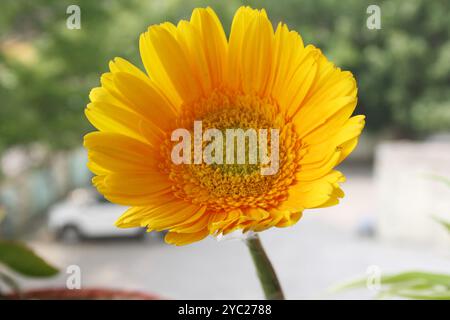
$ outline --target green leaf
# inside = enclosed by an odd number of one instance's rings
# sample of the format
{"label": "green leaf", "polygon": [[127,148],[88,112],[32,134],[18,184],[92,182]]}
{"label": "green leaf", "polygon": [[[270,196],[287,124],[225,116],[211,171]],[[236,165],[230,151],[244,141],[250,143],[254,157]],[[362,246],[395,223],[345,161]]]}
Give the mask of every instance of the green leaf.
{"label": "green leaf", "polygon": [[430,178],[436,181],[442,182],[443,183],[449,187],[450,187],[450,179],[445,177],[439,176],[440,175],[428,174],[430,175],[426,175]]}
{"label": "green leaf", "polygon": [[26,276],[35,277],[49,277],[58,273],[58,270],[46,262],[26,246],[18,242],[4,241],[0,241],[0,262],[16,272]]}
{"label": "green leaf", "polygon": [[[411,299],[417,299],[450,300],[450,275],[446,274],[441,274],[417,271],[411,271],[392,275],[382,276],[380,280],[381,287],[379,293],[379,297],[401,297]],[[365,287],[367,281],[364,277],[344,284],[339,285],[332,290],[335,292]]]}
{"label": "green leaf", "polygon": [[446,228],[449,233],[450,231],[450,222],[434,216],[432,218],[437,222],[439,223]]}

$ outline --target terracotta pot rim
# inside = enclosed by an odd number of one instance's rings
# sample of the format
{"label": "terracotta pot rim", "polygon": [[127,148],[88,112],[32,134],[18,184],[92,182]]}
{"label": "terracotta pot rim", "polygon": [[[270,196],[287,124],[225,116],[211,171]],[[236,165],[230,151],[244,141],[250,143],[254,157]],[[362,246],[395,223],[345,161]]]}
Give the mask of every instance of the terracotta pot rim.
{"label": "terracotta pot rim", "polygon": [[127,300],[160,300],[164,299],[157,295],[143,292],[136,290],[113,289],[107,288],[88,288],[78,289],[56,288],[39,288],[37,289],[31,289],[22,291],[20,294],[15,293],[6,295],[5,298],[14,300],[23,299],[52,300],[110,300],[114,299]]}

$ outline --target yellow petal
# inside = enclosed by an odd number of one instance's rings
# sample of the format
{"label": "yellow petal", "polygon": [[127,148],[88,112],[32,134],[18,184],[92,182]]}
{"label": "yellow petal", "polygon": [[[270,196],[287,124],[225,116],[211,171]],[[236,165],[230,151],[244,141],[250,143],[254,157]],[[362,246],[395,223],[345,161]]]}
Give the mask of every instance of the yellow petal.
{"label": "yellow petal", "polygon": [[179,94],[175,89],[163,65],[160,60],[156,51],[150,39],[149,32],[145,32],[140,36],[139,43],[140,55],[143,63],[148,75],[160,88],[165,94],[165,96],[170,102],[172,106],[176,106],[178,110],[181,105],[182,101]]}
{"label": "yellow petal", "polygon": [[142,116],[156,127],[166,130],[170,129],[173,125],[173,122],[176,117],[175,113],[168,102],[158,92],[154,87],[142,80],[128,73],[122,72],[118,72],[113,75],[114,83],[123,96],[128,100],[130,105],[134,111]]}
{"label": "yellow petal", "polygon": [[94,132],[87,134],[84,138],[84,145],[88,150],[88,156],[90,161],[110,171],[119,172],[149,172],[157,170],[159,161],[159,154],[153,150],[151,146],[126,136],[114,133],[102,132]]}
{"label": "yellow petal", "polygon": [[243,81],[242,87],[245,93],[250,93],[260,95],[264,92],[269,80],[270,73],[266,70],[270,70],[272,62],[274,35],[273,29],[271,23],[268,19],[264,10],[261,10],[249,24],[243,36],[243,41],[240,54],[241,58],[242,81]]}
{"label": "yellow petal", "polygon": [[110,61],[109,66],[110,69],[112,73],[123,72],[128,73],[137,77],[143,81],[148,83],[150,84],[151,82],[147,75],[138,68],[123,58],[117,57],[112,61]]}
{"label": "yellow petal", "polygon": [[240,7],[237,11],[233,19],[229,40],[229,44],[227,64],[227,69],[226,82],[228,87],[233,90],[242,90],[242,85],[243,70],[242,67],[242,51],[245,35],[251,23],[258,16],[258,10],[251,9],[250,7]]}
{"label": "yellow petal", "polygon": [[312,106],[308,108],[303,107],[299,110],[294,119],[294,123],[300,138],[303,138],[314,130],[327,122],[331,118],[344,108],[348,108],[348,109],[353,111],[356,106],[357,101],[355,97],[345,96],[346,97],[341,97],[328,101],[324,101],[319,104]]}
{"label": "yellow petal", "polygon": [[86,116],[93,125],[100,131],[122,134],[145,143],[149,143],[148,139],[142,135],[140,128],[140,123],[145,122],[150,125],[147,121],[137,114],[123,108],[118,107],[118,106],[103,102],[93,102],[87,105],[85,112]]}
{"label": "yellow petal", "polygon": [[199,241],[207,237],[209,234],[207,229],[205,229],[195,233],[185,233],[169,232],[165,237],[165,241],[169,244],[178,245],[176,246],[186,245],[194,242]]}
{"label": "yellow petal", "polygon": [[209,7],[206,9],[195,9],[192,14],[190,22],[200,31],[202,39],[202,46],[197,49],[203,48],[209,72],[209,75],[212,87],[217,88],[223,83],[225,75],[226,63],[228,47],[226,36],[221,23],[214,11]]}
{"label": "yellow petal", "polygon": [[[199,81],[191,67],[191,63],[189,60],[189,53],[185,52],[179,42],[177,41],[175,31],[169,29],[166,25],[153,26],[149,28],[145,39],[149,40],[148,50],[152,51],[151,56],[155,58],[160,62],[154,65],[161,68],[154,68],[150,74],[151,77],[162,78],[166,75],[175,90],[183,101],[188,102],[194,101],[201,97],[202,91]],[[159,73],[163,73],[160,77]]]}
{"label": "yellow petal", "polygon": [[191,218],[196,215],[201,208],[195,205],[191,205],[183,201],[178,200],[164,204],[154,209],[149,216],[141,221],[141,225],[159,231],[171,228]]}
{"label": "yellow petal", "polygon": [[292,74],[299,62],[299,57],[304,48],[302,39],[298,33],[293,31],[289,31],[288,27],[284,24],[280,22],[275,33],[273,55],[273,60],[270,73],[270,79],[264,96],[270,96],[276,99],[282,94]]}

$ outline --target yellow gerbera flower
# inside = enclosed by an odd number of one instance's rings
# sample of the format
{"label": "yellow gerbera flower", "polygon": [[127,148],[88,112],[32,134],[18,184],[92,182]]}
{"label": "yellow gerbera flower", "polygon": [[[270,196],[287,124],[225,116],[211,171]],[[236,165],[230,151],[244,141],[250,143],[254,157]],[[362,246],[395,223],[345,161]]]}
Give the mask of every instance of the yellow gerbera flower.
{"label": "yellow gerbera flower", "polygon": [[[343,195],[338,183],[344,181],[343,174],[333,169],[349,155],[355,147],[364,124],[364,115],[351,117],[357,102],[356,81],[350,72],[342,71],[327,60],[320,50],[311,45],[305,46],[299,34],[289,30],[285,24],[279,23],[275,32],[264,10],[242,7],[235,13],[228,41],[217,15],[211,8],[194,10],[190,21],[180,21],[177,26],[168,23],[152,26],[140,37],[140,51],[146,74],[120,57],[109,63],[110,71],[101,76],[101,86],[92,90],[86,112],[88,119],[99,131],[87,134],[83,140],[89,156],[88,166],[95,175],[93,182],[97,189],[112,202],[132,207],[115,223],[119,227],[146,227],[150,230],[168,230],[165,240],[170,244],[182,245],[203,239],[209,235],[226,234],[239,229],[258,232],[273,227],[291,226],[299,220],[304,209],[335,205]],[[171,159],[171,152],[174,145],[170,135],[176,128],[185,128],[193,132],[193,121],[202,121],[203,128],[279,129],[279,170],[274,175],[260,175],[261,163],[228,165],[210,164],[175,164]]]}

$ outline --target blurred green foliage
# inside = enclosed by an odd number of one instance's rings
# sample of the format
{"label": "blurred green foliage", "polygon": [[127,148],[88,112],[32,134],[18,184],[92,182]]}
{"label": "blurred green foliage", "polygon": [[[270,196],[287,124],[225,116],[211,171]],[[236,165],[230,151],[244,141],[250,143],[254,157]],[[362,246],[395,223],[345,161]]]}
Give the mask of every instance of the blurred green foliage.
{"label": "blurred green foliage", "polygon": [[15,276],[13,276],[3,270],[5,265],[9,271],[13,271],[17,274],[28,277],[39,278],[51,277],[57,274],[59,271],[54,267],[49,264],[24,244],[19,242],[6,241],[0,239],[0,268],[0,294],[0,301],[3,297],[4,293],[3,287],[5,287],[14,293],[20,293],[20,287]]}
{"label": "blurred green foliage", "polygon": [[[14,275],[14,277],[7,272],[5,272],[5,266],[8,271],[13,271],[17,274],[28,277],[41,278],[50,277],[56,275],[59,271],[39,256],[25,244],[20,242],[0,239],[0,301],[4,296],[3,287],[6,287],[16,293],[20,293],[20,287]],[[1,224],[5,216],[4,210],[0,205],[0,224]]]}
{"label": "blurred green foliage", "polygon": [[[450,275],[446,274],[440,274],[431,272],[413,271],[409,271],[391,275],[383,275],[380,280],[377,297],[381,299],[392,298],[400,298],[426,300],[450,300]],[[366,279],[359,279],[340,285],[332,290],[338,292],[344,290],[363,288],[369,285]]]}
{"label": "blurred green foliage", "polygon": [[[120,55],[141,67],[138,49],[138,37],[150,24],[189,18],[192,8],[209,5],[217,11],[228,33],[233,13],[242,3],[259,8],[265,8],[274,24],[283,21],[303,35],[305,43],[316,44],[337,65],[354,73],[359,83],[359,113],[367,114],[367,128],[372,131],[393,130],[398,134],[411,137],[438,131],[450,130],[450,21],[448,17],[450,2],[446,0],[373,1],[341,0],[258,0],[250,1],[228,0],[131,0],[127,1],[117,0],[3,0],[1,4],[0,21],[0,149],[15,144],[38,140],[47,142],[54,147],[69,147],[80,144],[83,134],[92,129],[84,117],[83,110],[88,101],[88,94],[91,88],[98,85],[101,73],[106,72],[108,60]],[[381,8],[382,29],[370,30],[366,27],[367,7],[371,4],[378,4]],[[66,29],[66,9],[72,3],[81,7],[81,30]]]}
{"label": "blurred green foliage", "polygon": [[32,277],[48,277],[56,275],[59,272],[56,268],[50,265],[24,244],[16,242],[0,240],[0,263],[8,267],[21,275]]}
{"label": "blurred green foliage", "polygon": [[[368,288],[376,289],[378,298],[401,298],[427,300],[450,300],[450,274],[438,273],[423,271],[408,271],[395,274],[387,275],[380,275],[379,282],[374,282],[374,277],[361,278],[337,285],[329,290],[332,292],[364,288]],[[450,221],[434,216],[431,217],[440,224],[450,233]],[[450,179],[441,176],[431,175],[428,177],[440,182],[450,187]],[[372,287],[375,285],[379,288]]]}

